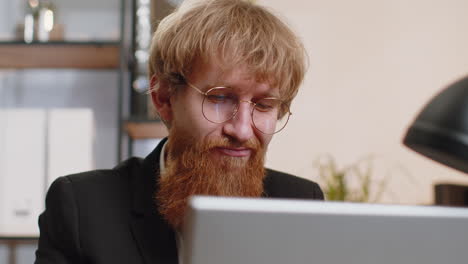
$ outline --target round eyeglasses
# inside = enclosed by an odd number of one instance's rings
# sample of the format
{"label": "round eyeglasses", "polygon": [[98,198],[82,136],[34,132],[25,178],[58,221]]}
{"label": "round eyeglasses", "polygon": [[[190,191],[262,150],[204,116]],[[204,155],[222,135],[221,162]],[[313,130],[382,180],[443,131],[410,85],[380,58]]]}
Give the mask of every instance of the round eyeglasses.
{"label": "round eyeglasses", "polygon": [[250,101],[239,100],[233,89],[228,87],[215,87],[211,88],[205,92],[203,92],[195,86],[189,83],[186,83],[191,87],[204,96],[202,104],[202,114],[207,120],[213,123],[223,123],[228,121],[235,117],[238,112],[239,106],[242,101],[253,105],[251,113],[252,122],[255,128],[262,133],[270,135],[280,132],[287,124],[291,113],[288,106],[280,99],[273,97],[262,98],[254,102]]}

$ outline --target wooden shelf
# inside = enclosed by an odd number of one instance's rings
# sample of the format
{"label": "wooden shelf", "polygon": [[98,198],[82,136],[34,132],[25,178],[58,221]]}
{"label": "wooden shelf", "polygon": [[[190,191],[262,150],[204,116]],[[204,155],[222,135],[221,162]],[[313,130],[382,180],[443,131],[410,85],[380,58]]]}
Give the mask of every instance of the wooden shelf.
{"label": "wooden shelf", "polygon": [[27,236],[19,235],[15,235],[7,234],[9,235],[0,234],[0,243],[3,243],[1,242],[7,240],[22,241],[26,241],[26,242],[30,241],[34,241],[38,239],[39,238],[38,235],[31,235]]}
{"label": "wooden shelf", "polygon": [[117,43],[62,43],[33,44],[9,43],[2,43],[0,46],[0,68],[7,69],[44,68],[63,68],[86,69],[115,69],[119,68],[120,57],[119,44]]}
{"label": "wooden shelf", "polygon": [[7,263],[12,264],[18,263],[17,262],[17,250],[18,246],[26,245],[31,246],[37,245],[38,241],[38,237],[13,237],[1,236],[0,234],[0,245],[5,246],[6,246],[8,254],[7,259],[8,259]]}
{"label": "wooden shelf", "polygon": [[135,139],[145,139],[162,138],[167,136],[168,132],[166,126],[160,121],[128,121],[124,123],[124,129],[128,134],[130,138]]}

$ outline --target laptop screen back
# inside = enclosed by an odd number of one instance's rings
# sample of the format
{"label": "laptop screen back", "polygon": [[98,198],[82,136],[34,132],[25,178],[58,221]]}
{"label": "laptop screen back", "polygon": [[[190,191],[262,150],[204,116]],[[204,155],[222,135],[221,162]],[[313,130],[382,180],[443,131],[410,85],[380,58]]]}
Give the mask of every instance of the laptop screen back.
{"label": "laptop screen back", "polygon": [[307,263],[330,264],[415,264],[468,263],[468,209],[439,207],[380,205],[274,199],[255,199],[208,197],[193,197],[190,203],[188,215],[184,232],[184,264],[303,264]]}

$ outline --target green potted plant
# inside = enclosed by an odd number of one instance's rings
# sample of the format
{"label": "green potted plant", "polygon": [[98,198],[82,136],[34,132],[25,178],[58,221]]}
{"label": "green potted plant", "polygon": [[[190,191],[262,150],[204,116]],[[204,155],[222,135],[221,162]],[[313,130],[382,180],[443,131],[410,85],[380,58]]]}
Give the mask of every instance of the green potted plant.
{"label": "green potted plant", "polygon": [[323,188],[326,200],[335,201],[365,202],[370,203],[377,202],[380,198],[385,189],[387,183],[387,179],[379,180],[375,178],[373,167],[373,157],[369,156],[359,160],[343,168],[339,168],[334,158],[330,155],[323,155],[314,162],[314,167],[317,168],[322,188]]}

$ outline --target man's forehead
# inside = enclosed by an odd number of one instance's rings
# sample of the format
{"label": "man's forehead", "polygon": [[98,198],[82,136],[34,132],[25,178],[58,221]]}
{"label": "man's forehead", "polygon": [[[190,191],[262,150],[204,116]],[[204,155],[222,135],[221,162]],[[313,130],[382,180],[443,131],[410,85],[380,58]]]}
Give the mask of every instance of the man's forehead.
{"label": "man's forehead", "polygon": [[229,78],[233,76],[222,76],[215,81],[208,84],[208,87],[215,87],[219,86],[232,88],[234,91],[240,95],[245,94],[252,94],[255,96],[259,96],[268,97],[272,96],[279,97],[279,91],[277,87],[272,86],[267,82],[263,82],[252,77],[240,78]]}
{"label": "man's forehead", "polygon": [[[251,92],[257,94],[266,94],[272,96],[279,96],[279,90],[270,79],[262,77],[254,72],[246,65],[229,65],[225,63],[221,63],[216,61],[209,61],[211,62],[197,64],[194,68],[193,76],[199,81],[202,81],[205,87],[225,86],[232,88],[240,93],[246,93]],[[198,79],[203,78],[203,81]]]}

